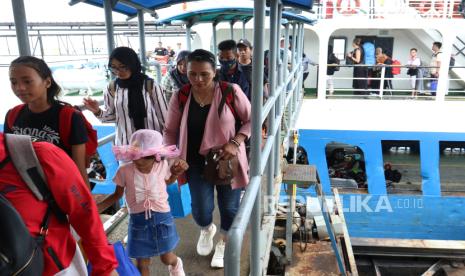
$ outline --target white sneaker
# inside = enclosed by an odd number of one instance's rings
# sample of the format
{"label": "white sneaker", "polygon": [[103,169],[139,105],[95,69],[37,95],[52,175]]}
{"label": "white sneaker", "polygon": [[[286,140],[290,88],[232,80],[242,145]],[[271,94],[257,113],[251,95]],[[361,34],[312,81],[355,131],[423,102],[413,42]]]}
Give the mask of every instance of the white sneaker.
{"label": "white sneaker", "polygon": [[216,268],[223,268],[224,266],[224,259],[225,243],[221,238],[220,241],[216,244],[215,251],[211,263],[211,267]]}
{"label": "white sneaker", "polygon": [[170,276],[185,276],[185,273],[183,269],[183,265],[182,261],[179,257],[177,259],[177,263],[175,267],[174,267],[170,265],[168,267],[168,271],[169,269]]}
{"label": "white sneaker", "polygon": [[210,224],[212,225],[208,228],[210,229],[202,230],[204,229],[201,230],[199,239],[197,245],[197,253],[202,256],[206,256],[210,254],[213,248],[213,238],[216,232],[216,228],[215,224]]}

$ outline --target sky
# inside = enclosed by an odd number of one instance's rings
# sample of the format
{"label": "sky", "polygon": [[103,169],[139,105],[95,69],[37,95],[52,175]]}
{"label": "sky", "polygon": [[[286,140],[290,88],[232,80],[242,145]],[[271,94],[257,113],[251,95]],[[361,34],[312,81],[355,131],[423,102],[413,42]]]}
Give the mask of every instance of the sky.
{"label": "sky", "polygon": [[[32,22],[89,22],[104,21],[104,12],[102,8],[83,3],[79,3],[73,6],[68,5],[69,0],[23,0],[25,6],[27,21]],[[14,21],[11,1],[17,1],[15,0],[0,0],[0,22],[12,22]],[[162,18],[181,12],[179,5],[174,5],[173,7],[164,9],[158,12]],[[205,8],[205,4],[202,0],[198,2],[191,2],[187,4],[187,9]],[[235,0],[233,5],[246,5],[251,6],[254,1],[248,0]],[[125,21],[127,17],[124,15],[113,12],[113,21]],[[220,1],[210,1],[216,6],[231,5],[231,1]],[[152,16],[146,15],[145,20],[153,20]]]}
{"label": "sky", "polygon": [[[32,22],[61,22],[65,21],[69,22],[88,21],[104,21],[104,13],[103,9],[90,5],[82,3],[79,3],[73,6],[68,5],[69,0],[24,0],[27,21]],[[0,22],[14,22],[11,0],[0,0]],[[126,16],[117,13],[113,13],[113,20],[118,21],[126,20]]]}

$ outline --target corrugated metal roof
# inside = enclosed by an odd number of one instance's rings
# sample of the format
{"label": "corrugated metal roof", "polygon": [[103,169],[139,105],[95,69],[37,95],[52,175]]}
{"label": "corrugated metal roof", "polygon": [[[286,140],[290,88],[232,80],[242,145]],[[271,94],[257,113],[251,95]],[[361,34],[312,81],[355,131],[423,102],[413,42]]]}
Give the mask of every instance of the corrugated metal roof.
{"label": "corrugated metal roof", "polygon": [[[153,11],[158,9],[185,2],[190,2],[192,1],[168,0],[119,0],[116,4],[112,10],[129,16],[137,16],[137,10],[134,6]],[[308,11],[311,10],[313,4],[313,0],[282,0],[283,4],[286,6],[298,8],[304,11]],[[104,0],[71,0],[70,3],[72,5],[80,2],[85,3],[99,7],[103,7]]]}

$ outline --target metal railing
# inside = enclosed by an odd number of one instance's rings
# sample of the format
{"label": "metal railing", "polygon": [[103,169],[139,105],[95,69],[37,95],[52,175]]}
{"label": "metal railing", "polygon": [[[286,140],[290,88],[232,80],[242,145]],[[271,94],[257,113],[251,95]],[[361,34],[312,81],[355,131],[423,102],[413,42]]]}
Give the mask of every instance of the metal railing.
{"label": "metal railing", "polygon": [[[281,124],[283,120],[287,122],[288,128],[284,130],[286,136],[296,120],[302,97],[302,69],[301,62],[304,30],[302,22],[286,22],[284,35],[285,41],[284,49],[289,49],[289,33],[292,25],[293,42],[291,48],[292,56],[288,58],[288,51],[284,51],[284,57],[280,60],[279,39],[281,32],[280,25],[283,7],[279,0],[270,0],[270,49],[269,58],[270,96],[267,100],[265,108],[262,103],[263,79],[263,71],[260,66],[253,66],[252,114],[259,116],[252,116],[251,154],[250,169],[250,180],[235,219],[228,233],[224,260],[225,268],[225,275],[240,275],[241,252],[244,235],[250,220],[251,226],[251,260],[250,275],[262,275],[268,257],[263,255],[268,252],[274,227],[274,220],[271,226],[263,224],[261,187],[262,177],[266,169],[266,197],[271,198],[274,194],[274,179],[280,172],[279,164],[280,160],[280,146],[282,142],[281,131]],[[264,64],[265,0],[255,0],[254,5],[254,43],[253,64]],[[265,143],[262,148],[262,124],[268,117],[268,135]],[[275,214],[266,214],[273,218]],[[287,70],[290,63],[290,72]]]}
{"label": "metal railing", "polygon": [[414,18],[425,18],[432,19],[437,18],[460,19],[465,17],[464,9],[460,0],[398,0],[382,1],[360,0],[319,0],[315,5],[317,9],[317,14],[319,19],[329,19],[341,17],[364,17],[372,19],[381,19],[394,16],[406,16]]}
{"label": "metal railing", "polygon": [[[418,72],[415,80],[416,84],[416,88],[407,88],[401,89],[393,87],[403,82],[403,86],[409,86],[405,83],[411,81],[411,76],[407,75],[403,77],[406,73],[405,70],[394,77],[386,77],[386,69],[390,67],[399,67],[405,69],[411,68],[407,65],[377,65],[373,66],[367,65],[338,65],[338,67],[351,69],[357,67],[366,67],[370,68],[372,73],[374,68],[377,68],[379,75],[378,77],[370,76],[366,77],[339,77],[331,76],[332,81],[348,81],[360,79],[366,79],[369,84],[366,89],[348,88],[341,88],[341,85],[336,85],[340,87],[334,89],[332,94],[327,82],[326,86],[327,98],[368,98],[365,96],[375,96],[380,99],[410,99],[414,98],[425,99],[430,99],[436,95],[436,88],[431,87],[431,83],[439,79],[431,77],[429,71],[432,68],[438,68],[431,66],[417,66]],[[462,88],[450,89],[446,90],[446,99],[454,97],[454,99],[465,99],[465,89],[462,84]],[[465,79],[447,77],[447,87],[451,86],[452,82],[463,83]],[[455,68],[465,68],[465,66],[451,66],[449,71]],[[335,65],[327,65],[330,67]]]}

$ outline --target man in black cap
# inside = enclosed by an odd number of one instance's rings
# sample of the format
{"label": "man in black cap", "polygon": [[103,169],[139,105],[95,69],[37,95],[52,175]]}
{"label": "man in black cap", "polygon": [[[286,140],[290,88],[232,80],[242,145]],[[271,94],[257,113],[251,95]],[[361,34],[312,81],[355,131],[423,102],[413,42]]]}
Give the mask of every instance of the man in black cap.
{"label": "man in black cap", "polygon": [[237,48],[239,67],[244,73],[250,85],[252,84],[252,45],[247,39],[243,38],[244,39],[240,39],[237,43]]}
{"label": "man in black cap", "polygon": [[224,40],[218,44],[218,51],[219,49],[218,57],[221,67],[220,71],[218,73],[220,80],[225,81],[232,83],[238,84],[250,101],[250,83],[245,74],[239,66],[239,62],[237,60],[238,56],[237,51],[237,43],[233,40]]}

